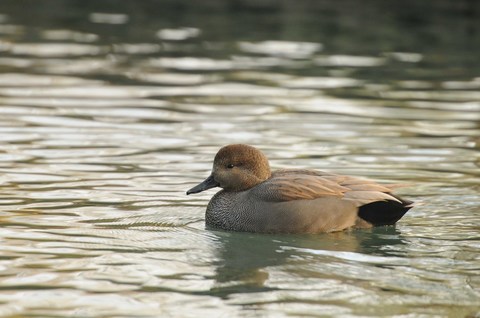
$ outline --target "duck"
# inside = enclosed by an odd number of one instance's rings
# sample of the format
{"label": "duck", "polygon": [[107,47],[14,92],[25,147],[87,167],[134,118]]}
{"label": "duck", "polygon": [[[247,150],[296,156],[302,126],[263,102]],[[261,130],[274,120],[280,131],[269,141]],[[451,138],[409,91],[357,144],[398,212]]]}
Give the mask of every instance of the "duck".
{"label": "duck", "polygon": [[261,150],[247,144],[230,144],[221,148],[214,157],[212,172],[205,180],[187,191],[187,195],[198,193],[216,187],[222,188],[209,201],[205,214],[205,222],[207,228],[229,231],[278,234],[295,233],[307,233],[311,234],[343,231],[349,229],[367,228],[394,225],[413,206],[413,202],[392,194],[395,185],[385,185],[363,178],[307,169],[282,169],[271,172],[268,159]]}

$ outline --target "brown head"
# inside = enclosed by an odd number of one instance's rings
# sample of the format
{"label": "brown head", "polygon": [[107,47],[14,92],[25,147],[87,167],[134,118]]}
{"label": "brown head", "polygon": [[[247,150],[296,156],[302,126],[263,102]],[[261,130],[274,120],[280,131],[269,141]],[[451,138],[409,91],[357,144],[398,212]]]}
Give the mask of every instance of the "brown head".
{"label": "brown head", "polygon": [[204,181],[198,185],[187,191],[187,194],[196,193],[218,186],[229,192],[243,191],[251,188],[269,178],[271,174],[268,160],[264,154],[259,150],[251,146],[243,144],[231,144],[223,147],[219,150],[214,159],[212,174]]}

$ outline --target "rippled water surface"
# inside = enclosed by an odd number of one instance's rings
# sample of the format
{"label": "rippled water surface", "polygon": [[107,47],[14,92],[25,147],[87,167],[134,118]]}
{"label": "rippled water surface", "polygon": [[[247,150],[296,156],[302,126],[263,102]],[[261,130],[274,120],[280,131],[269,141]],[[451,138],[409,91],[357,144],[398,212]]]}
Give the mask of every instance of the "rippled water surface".
{"label": "rippled water surface", "polygon": [[[479,7],[477,1],[363,1],[361,6],[356,1],[188,1],[1,0],[0,5],[0,316],[10,317],[480,317],[480,70]],[[318,235],[261,235],[205,230],[204,209],[214,190],[187,197],[184,192],[207,176],[217,148],[229,143],[248,143],[259,147],[270,157],[273,168],[315,168],[411,185],[397,192],[418,203],[396,226]]]}

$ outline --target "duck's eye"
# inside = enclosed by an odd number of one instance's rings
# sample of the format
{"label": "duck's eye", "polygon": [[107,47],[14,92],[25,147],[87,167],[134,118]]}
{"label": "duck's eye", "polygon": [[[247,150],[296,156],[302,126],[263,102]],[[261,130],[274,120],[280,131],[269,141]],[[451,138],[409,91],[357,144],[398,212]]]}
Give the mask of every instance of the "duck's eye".
{"label": "duck's eye", "polygon": [[232,164],[228,164],[227,167],[229,169],[231,169],[235,166]]}

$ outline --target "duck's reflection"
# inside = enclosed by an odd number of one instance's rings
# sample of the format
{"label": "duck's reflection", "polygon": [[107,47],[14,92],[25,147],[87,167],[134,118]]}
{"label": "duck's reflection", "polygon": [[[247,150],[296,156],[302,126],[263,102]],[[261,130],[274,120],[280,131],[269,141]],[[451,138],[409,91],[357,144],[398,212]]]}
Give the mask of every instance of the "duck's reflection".
{"label": "duck's reflection", "polygon": [[324,257],[325,253],[330,256],[336,254],[330,252],[350,252],[364,254],[372,256],[401,256],[395,246],[405,244],[399,230],[394,227],[379,227],[367,230],[360,230],[312,235],[272,235],[215,231],[214,233],[220,243],[218,250],[218,263],[214,279],[216,283],[211,292],[221,297],[225,297],[232,293],[239,293],[256,292],[274,289],[265,283],[269,277],[269,267],[308,261],[317,261],[316,258]]}

